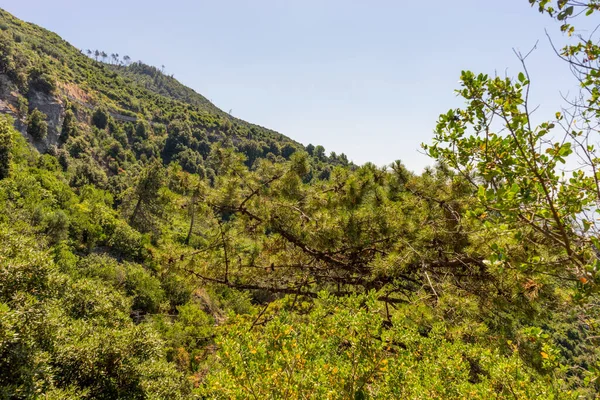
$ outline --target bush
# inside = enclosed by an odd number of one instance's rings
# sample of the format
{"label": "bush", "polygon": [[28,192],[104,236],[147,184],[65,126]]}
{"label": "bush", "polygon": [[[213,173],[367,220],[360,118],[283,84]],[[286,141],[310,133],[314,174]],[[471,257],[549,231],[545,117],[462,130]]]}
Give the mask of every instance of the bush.
{"label": "bush", "polygon": [[27,98],[21,95],[17,95],[17,116],[20,118],[25,118],[27,115],[29,107]]}
{"label": "bush", "polygon": [[97,278],[102,282],[109,284],[132,298],[132,303],[130,306],[133,311],[140,312],[144,314],[151,313],[157,313],[160,309],[162,304],[165,300],[165,294],[158,279],[153,276],[142,266],[134,263],[119,263],[115,259],[108,256],[91,255],[83,259],[79,264],[79,268],[82,274],[87,277]]}
{"label": "bush", "polygon": [[34,140],[39,141],[43,140],[47,136],[48,126],[46,121],[47,115],[35,108],[29,115],[27,123],[27,133],[32,136]]}
{"label": "bush", "polygon": [[11,151],[13,147],[13,135],[12,122],[10,117],[6,117],[2,116],[0,119],[0,180],[5,178],[9,176],[10,170],[10,165],[12,158]]}
{"label": "bush", "polygon": [[127,264],[127,276],[125,286],[128,295],[133,297],[133,303],[132,310],[144,313],[157,313],[160,309],[162,304],[165,300],[165,294],[161,287],[160,281],[151,275],[142,266],[135,264]]}
{"label": "bush", "polygon": [[107,111],[101,108],[97,108],[94,112],[92,116],[92,124],[98,128],[100,129],[104,129],[107,127],[108,123],[109,115]]}
{"label": "bush", "polygon": [[70,137],[74,137],[78,135],[77,121],[74,114],[72,110],[67,110],[64,117],[61,133],[58,141],[62,144],[66,142]]}
{"label": "bush", "polygon": [[255,316],[233,318],[217,332],[221,333],[216,340],[219,362],[212,366],[199,395],[208,398],[337,398],[351,399],[392,398],[405,399],[428,398],[463,398],[467,392],[472,399],[503,398],[557,398],[560,389],[526,366],[519,358],[518,353],[502,354],[498,348],[489,348],[481,344],[469,344],[452,338],[448,326],[438,323],[423,327],[416,324],[411,310],[406,311],[411,315],[396,315],[389,329],[383,329],[383,309],[371,298],[351,298],[339,300],[330,297],[320,299],[307,307],[308,311],[300,315],[285,310],[286,306],[280,303],[271,303],[272,314],[264,315],[265,324],[257,325]]}
{"label": "bush", "polygon": [[29,80],[29,84],[30,88],[47,94],[51,94],[55,92],[57,87],[54,79],[47,73],[37,69],[35,69],[30,73]]}
{"label": "bush", "polygon": [[105,172],[91,159],[87,159],[77,164],[74,175],[72,177],[70,182],[71,186],[80,187],[91,184],[95,185],[100,188],[105,188],[108,182],[108,179]]}
{"label": "bush", "polygon": [[88,151],[90,144],[84,137],[80,136],[78,137],[72,137],[68,140],[67,145],[67,149],[70,155],[75,158],[82,158]]}
{"label": "bush", "polygon": [[112,247],[123,255],[132,259],[138,259],[141,257],[143,248],[142,243],[142,235],[127,224],[121,221],[116,221],[116,224],[107,244]]}
{"label": "bush", "polygon": [[201,155],[197,152],[188,148],[183,151],[177,154],[173,159],[180,164],[184,171],[191,173],[198,173],[202,171],[203,176],[203,159]]}
{"label": "bush", "polygon": [[69,225],[70,224],[69,219],[65,212],[61,210],[58,210],[47,215],[44,221],[46,227],[45,232],[48,236],[51,243],[57,243],[64,240],[68,237]]}
{"label": "bush", "polygon": [[156,331],[147,325],[135,325],[129,318],[131,299],[97,279],[71,277],[60,272],[35,236],[28,237],[6,225],[0,225],[0,257],[2,268],[2,284],[0,288],[0,348],[2,352],[0,359],[0,397],[14,399],[38,398],[101,399],[160,399],[184,399],[189,390],[188,385],[173,364],[165,362],[163,342]]}

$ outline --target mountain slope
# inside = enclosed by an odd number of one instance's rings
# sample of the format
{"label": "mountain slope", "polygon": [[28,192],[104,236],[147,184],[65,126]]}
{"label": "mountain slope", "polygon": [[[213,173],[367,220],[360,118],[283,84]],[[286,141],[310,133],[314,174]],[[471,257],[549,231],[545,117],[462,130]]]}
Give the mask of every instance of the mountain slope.
{"label": "mountain slope", "polygon": [[180,82],[171,76],[165,74],[157,68],[139,61],[130,64],[126,66],[121,64],[107,64],[110,68],[118,73],[122,76],[135,82],[139,85],[153,92],[172,99],[196,106],[199,109],[223,117],[250,129],[261,130],[267,132],[275,138],[283,139],[287,139],[279,133],[270,129],[251,123],[245,121],[232,116],[217,107],[205,97]]}
{"label": "mountain slope", "polygon": [[[233,117],[219,109],[201,95],[155,68],[136,62],[126,67],[107,64],[87,56],[54,33],[30,23],[25,23],[0,8],[0,112],[11,114],[15,120],[15,127],[41,152],[62,153],[65,166],[69,157],[76,164],[80,161],[98,172],[102,171],[109,177],[136,168],[155,158],[161,158],[165,164],[177,161],[185,171],[206,176],[214,176],[214,168],[206,165],[213,144],[220,143],[244,155],[246,166],[251,167],[260,159],[282,162],[298,151],[308,151],[312,172],[307,179],[327,179],[336,165],[351,165],[345,155],[332,153],[328,157],[323,146],[303,145],[277,132]],[[32,118],[38,122],[30,126]],[[65,119],[71,127],[65,127]]]}
{"label": "mountain slope", "polygon": [[213,104],[205,97],[188,87],[187,87],[171,76],[166,75],[157,68],[139,61],[127,65],[121,64],[107,64],[110,68],[122,76],[135,82],[141,86],[153,92],[169,98],[193,105],[210,113],[221,115],[227,114]]}
{"label": "mountain slope", "polygon": [[[231,117],[201,96],[172,78],[165,76],[151,67],[135,64],[127,68],[115,68],[87,57],[57,35],[33,24],[26,23],[17,19],[4,10],[0,10],[0,27],[2,31],[2,57],[0,61],[0,74],[4,77],[1,97],[11,108],[19,119],[25,119],[24,98],[28,100],[35,98],[30,108],[36,107],[43,101],[35,102],[36,96],[47,95],[57,102],[62,104],[63,110],[69,107],[67,102],[76,103],[87,109],[105,108],[117,118],[122,116],[166,125],[176,119],[187,119],[192,126],[214,134],[221,138],[228,136],[237,142],[249,139],[266,141],[274,140],[280,145],[289,144],[298,149],[302,148],[298,143],[276,132]],[[51,115],[50,133],[57,137],[62,117]],[[149,71],[153,72],[151,79],[145,79]],[[156,85],[160,81],[169,83]]]}

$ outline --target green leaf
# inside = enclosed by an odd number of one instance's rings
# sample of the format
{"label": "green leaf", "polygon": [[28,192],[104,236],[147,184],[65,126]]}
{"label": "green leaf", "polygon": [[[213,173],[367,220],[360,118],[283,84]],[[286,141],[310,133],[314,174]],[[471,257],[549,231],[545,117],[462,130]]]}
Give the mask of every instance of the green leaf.
{"label": "green leaf", "polygon": [[559,155],[562,157],[565,157],[571,154],[572,153],[571,144],[572,143],[567,142],[562,145],[559,151]]}
{"label": "green leaf", "polygon": [[572,6],[570,6],[566,8],[565,11],[564,11],[567,16],[572,16],[574,9],[574,7]]}
{"label": "green leaf", "polygon": [[478,196],[480,199],[484,199],[486,198],[486,194],[485,187],[483,186],[479,186],[478,191]]}
{"label": "green leaf", "polygon": [[582,223],[583,221],[584,228],[584,232],[586,232],[590,229],[591,225],[591,223],[587,220],[583,220]]}

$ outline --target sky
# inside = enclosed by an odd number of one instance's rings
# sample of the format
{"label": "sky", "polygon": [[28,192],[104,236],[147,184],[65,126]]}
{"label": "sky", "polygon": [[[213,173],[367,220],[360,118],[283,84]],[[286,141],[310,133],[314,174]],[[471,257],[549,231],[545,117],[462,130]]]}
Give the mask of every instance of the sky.
{"label": "sky", "polygon": [[555,22],[530,7],[527,0],[430,0],[426,2],[389,0],[169,0],[112,0],[92,1],[70,0],[0,0],[0,6],[20,18],[55,32],[80,49],[97,49],[130,57],[155,66],[165,65],[165,71],[206,97],[219,107],[237,117],[278,131],[304,144],[322,144],[328,152],[344,153],[358,165],[369,161],[381,166],[400,159],[410,170],[418,172],[433,162],[420,149],[421,143],[431,141],[438,115],[463,104],[455,95],[461,70],[516,76],[522,68],[512,48],[527,52],[537,43],[537,48],[526,62],[532,77],[532,103],[540,106],[536,118],[550,118],[560,107],[562,94],[573,94],[576,89],[566,64],[557,59],[545,35],[545,28],[557,42],[563,40]]}

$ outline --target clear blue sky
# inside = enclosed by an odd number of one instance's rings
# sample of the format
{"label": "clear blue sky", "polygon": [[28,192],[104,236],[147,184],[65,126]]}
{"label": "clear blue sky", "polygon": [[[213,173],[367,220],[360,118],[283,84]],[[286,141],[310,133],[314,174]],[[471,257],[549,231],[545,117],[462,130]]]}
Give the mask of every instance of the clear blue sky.
{"label": "clear blue sky", "polygon": [[35,23],[55,32],[77,47],[103,50],[110,54],[114,52],[158,66],[164,64],[167,72],[213,101],[216,105],[238,117],[276,130],[300,142],[324,145],[327,151],[344,152],[357,163],[371,161],[381,165],[400,159],[412,170],[418,171],[432,162],[420,152],[420,143],[430,141],[438,114],[461,104],[454,94],[461,69],[516,76],[520,69],[512,47],[527,51],[539,40],[538,49],[529,60],[529,68],[533,76],[533,101],[542,106],[538,112],[541,117],[554,114],[560,103],[559,90],[566,91],[573,88],[567,66],[556,59],[544,34],[545,26],[560,41],[557,24],[530,7],[527,0],[431,0],[427,1],[289,0],[158,1],[154,0],[112,0],[92,1],[70,0],[1,0],[1,6],[19,18]]}

